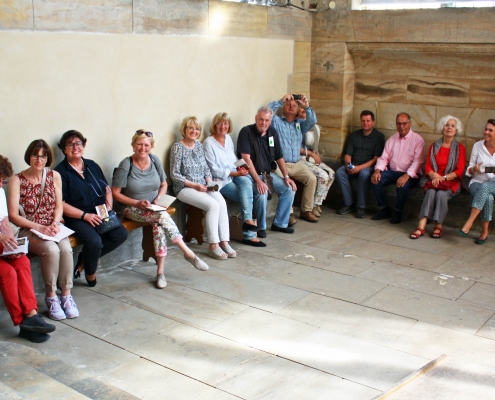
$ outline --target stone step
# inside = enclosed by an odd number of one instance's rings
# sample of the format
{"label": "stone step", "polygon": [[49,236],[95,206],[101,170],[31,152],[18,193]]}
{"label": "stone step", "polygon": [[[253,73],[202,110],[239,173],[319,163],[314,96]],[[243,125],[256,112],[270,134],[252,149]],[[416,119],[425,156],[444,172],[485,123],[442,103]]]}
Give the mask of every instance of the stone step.
{"label": "stone step", "polygon": [[20,344],[0,341],[0,398],[5,399],[47,399],[71,399],[133,400],[138,398],[122,390],[103,382],[76,368],[67,364],[55,357],[41,353],[36,349]]}
{"label": "stone step", "polygon": [[[24,400],[29,398],[20,394],[15,390],[1,381],[0,379],[0,398],[3,400]],[[4,373],[3,369],[1,373]]]}

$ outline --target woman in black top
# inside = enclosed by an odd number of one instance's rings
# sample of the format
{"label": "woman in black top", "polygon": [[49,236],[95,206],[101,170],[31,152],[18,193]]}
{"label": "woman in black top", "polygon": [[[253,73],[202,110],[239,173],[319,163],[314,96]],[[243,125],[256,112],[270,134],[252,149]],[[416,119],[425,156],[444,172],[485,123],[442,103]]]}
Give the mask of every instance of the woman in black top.
{"label": "woman in black top", "polygon": [[74,236],[83,242],[83,247],[74,269],[74,279],[79,278],[83,268],[88,286],[92,287],[96,285],[96,272],[98,259],[104,255],[114,250],[126,240],[128,232],[122,225],[102,235],[94,228],[102,223],[102,219],[96,212],[96,206],[106,205],[108,210],[112,209],[113,201],[112,194],[101,169],[95,162],[82,157],[87,140],[79,131],[71,130],[64,133],[58,146],[67,157],[54,169],[60,173],[62,181],[63,212],[66,226],[75,231]]}

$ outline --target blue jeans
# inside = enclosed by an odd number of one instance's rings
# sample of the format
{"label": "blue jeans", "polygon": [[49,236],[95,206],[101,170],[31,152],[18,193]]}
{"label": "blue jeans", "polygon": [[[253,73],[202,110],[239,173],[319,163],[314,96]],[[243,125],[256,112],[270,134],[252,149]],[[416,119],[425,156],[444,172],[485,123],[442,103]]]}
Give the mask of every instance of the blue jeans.
{"label": "blue jeans", "polygon": [[[233,201],[239,202],[241,205],[241,209],[242,221],[252,220],[253,201],[253,197],[259,197],[259,193],[254,194],[253,188],[254,186],[252,178],[248,176],[233,177],[233,181],[221,188],[220,193],[227,198]],[[250,240],[256,236],[255,232],[251,231],[243,231],[244,240]]]}
{"label": "blue jeans", "polygon": [[[273,224],[279,227],[286,228],[288,225],[291,209],[295,194],[291,187],[286,184],[284,180],[274,173],[272,171],[271,175],[273,179],[274,192],[279,196],[275,217],[273,221]],[[259,194],[255,185],[253,182],[253,188],[255,196],[253,204],[254,212],[256,215],[260,229],[265,230],[266,226],[267,192],[263,195]]]}
{"label": "blue jeans", "polygon": [[[376,185],[372,185],[373,189],[378,205],[381,210],[386,209],[388,206],[387,196],[385,191],[385,187],[391,184],[395,184],[400,177],[404,175],[404,172],[387,170],[381,172],[381,176],[380,180]],[[414,186],[418,183],[419,179],[417,178],[410,178],[403,187],[397,188],[397,197],[394,209],[393,211],[402,212],[410,190]]]}
{"label": "blue jeans", "polygon": [[366,208],[366,197],[370,187],[371,181],[371,175],[374,170],[372,167],[365,168],[357,174],[348,174],[346,165],[342,165],[336,172],[337,181],[341,188],[344,204],[344,206],[351,206],[353,203],[352,190],[350,184],[350,180],[359,179],[358,183],[357,200],[357,208]]}
{"label": "blue jeans", "polygon": [[65,223],[67,227],[75,231],[73,235],[83,243],[83,247],[81,251],[84,262],[85,275],[91,275],[96,272],[98,259],[114,250],[122,244],[127,239],[128,233],[125,227],[121,225],[117,228],[100,236],[96,230],[87,222],[79,219],[69,218],[65,217]]}

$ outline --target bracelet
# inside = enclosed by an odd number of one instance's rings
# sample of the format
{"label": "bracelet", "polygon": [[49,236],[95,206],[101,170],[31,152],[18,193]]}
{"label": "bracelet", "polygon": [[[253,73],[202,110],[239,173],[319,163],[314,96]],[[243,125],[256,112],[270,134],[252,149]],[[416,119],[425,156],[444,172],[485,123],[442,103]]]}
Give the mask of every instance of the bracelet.
{"label": "bracelet", "polygon": [[283,179],[288,179],[289,177],[289,175],[287,175],[283,177],[285,178]]}
{"label": "bracelet", "polygon": [[84,218],[86,214],[86,212],[83,212],[83,213],[80,218],[82,220],[84,220]]}

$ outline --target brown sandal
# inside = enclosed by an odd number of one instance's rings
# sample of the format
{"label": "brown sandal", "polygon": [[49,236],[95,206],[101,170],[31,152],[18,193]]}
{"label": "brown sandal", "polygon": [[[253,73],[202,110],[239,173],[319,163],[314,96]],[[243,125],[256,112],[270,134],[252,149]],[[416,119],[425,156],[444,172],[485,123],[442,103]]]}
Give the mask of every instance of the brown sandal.
{"label": "brown sandal", "polygon": [[442,237],[443,231],[442,227],[435,227],[432,234],[432,238],[437,238],[437,239]]}
{"label": "brown sandal", "polygon": [[[411,232],[410,238],[413,239],[417,239],[425,234],[425,229],[419,228],[420,227],[416,228],[414,232],[412,234]],[[421,234],[417,234],[416,231],[419,231],[420,233]]]}

